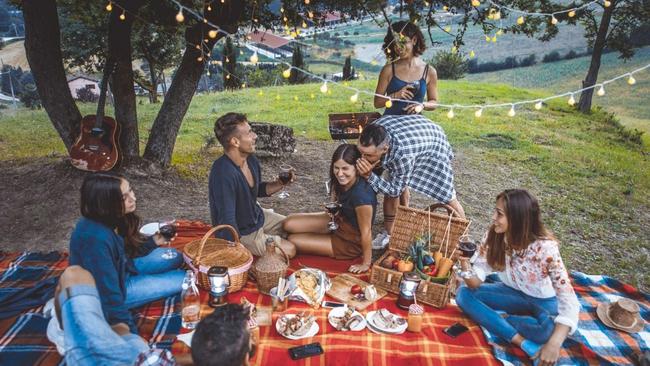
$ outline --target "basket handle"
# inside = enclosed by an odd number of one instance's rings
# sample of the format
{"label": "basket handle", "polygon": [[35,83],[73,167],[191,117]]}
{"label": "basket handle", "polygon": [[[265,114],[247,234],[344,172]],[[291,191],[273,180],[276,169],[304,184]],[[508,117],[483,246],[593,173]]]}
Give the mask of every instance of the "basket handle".
{"label": "basket handle", "polygon": [[425,210],[432,212],[439,208],[443,208],[444,209],[452,216],[460,218],[460,216],[458,212],[453,208],[450,205],[442,203],[435,203],[431,205]]}
{"label": "basket handle", "polygon": [[285,252],[281,247],[282,246],[278,245],[274,240],[274,244],[273,245],[278,249],[279,249],[283,256],[284,256],[287,266],[289,266],[290,262],[290,260],[288,256]]}
{"label": "basket handle", "polygon": [[195,261],[197,268],[198,268],[200,264],[200,260],[205,244],[210,237],[217,231],[224,229],[226,229],[230,231],[234,239],[234,243],[239,244],[239,236],[236,230],[232,226],[228,225],[218,225],[213,227],[202,237]]}

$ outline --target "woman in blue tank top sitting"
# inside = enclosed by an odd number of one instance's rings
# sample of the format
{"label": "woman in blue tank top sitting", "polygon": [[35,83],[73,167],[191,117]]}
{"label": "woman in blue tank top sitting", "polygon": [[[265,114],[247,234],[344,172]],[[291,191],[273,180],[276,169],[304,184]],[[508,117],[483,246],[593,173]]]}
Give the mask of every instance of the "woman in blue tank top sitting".
{"label": "woman in blue tank top sitting", "polygon": [[292,214],[283,221],[283,228],[289,235],[288,240],[295,244],[298,253],[327,256],[339,259],[349,259],[362,257],[361,263],[351,265],[348,270],[353,273],[362,273],[369,270],[372,258],[371,237],[371,229],[377,205],[376,194],[366,180],[360,177],[354,164],[361,156],[356,145],[348,144],[342,144],[333,152],[329,173],[332,200],[340,203],[340,209],[335,218],[338,228],[331,232],[328,228],[329,216],[326,212]]}
{"label": "woman in blue tank top sitting", "polygon": [[[375,93],[374,104],[376,108],[386,107],[384,115],[399,115],[419,113],[423,110],[434,110],[437,105],[437,74],[435,69],[420,58],[426,48],[424,37],[418,26],[413,23],[405,21],[399,21],[391,25],[384,39],[383,48],[388,61],[381,71]],[[419,103],[409,103],[398,100],[412,100]],[[391,106],[386,106],[387,100],[391,100]]]}

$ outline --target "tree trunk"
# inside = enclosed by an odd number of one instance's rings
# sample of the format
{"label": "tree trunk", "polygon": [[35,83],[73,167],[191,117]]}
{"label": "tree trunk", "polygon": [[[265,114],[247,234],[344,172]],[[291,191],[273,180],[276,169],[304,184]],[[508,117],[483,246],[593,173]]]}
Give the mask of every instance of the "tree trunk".
{"label": "tree trunk", "polygon": [[[176,72],[162,105],[153,124],[143,157],[145,159],[163,166],[169,166],[178,131],[194,94],[203,72],[207,56],[192,46],[187,46],[180,65]],[[235,33],[245,5],[243,1],[231,1],[224,3],[212,3],[212,11],[204,13],[208,21],[218,26],[229,33]],[[186,40],[190,45],[200,44],[204,36],[212,28],[203,23],[199,23],[186,31]],[[208,50],[212,50],[213,45],[224,35],[219,32],[217,38],[208,40],[205,44]],[[203,57],[203,61],[197,61],[197,57]]]}
{"label": "tree trunk", "polygon": [[149,66],[150,79],[151,83],[151,89],[149,95],[150,103],[154,104],[158,103],[157,96],[157,89],[158,83],[157,72],[154,63],[150,60],[152,59],[147,58],[146,60]]}
{"label": "tree trunk", "polygon": [[26,54],[42,104],[66,148],[69,151],[79,133],[79,125],[82,117],[69,90],[63,64],[60,43],[60,31],[56,4],[55,0],[26,0],[22,2],[25,27],[25,46]]}
{"label": "tree trunk", "polygon": [[[610,6],[605,8],[599,27],[594,44],[590,65],[586,76],[582,83],[583,88],[592,86],[596,84],[601,63],[602,54],[607,42],[607,33],[616,2],[614,0]],[[579,99],[578,108],[582,113],[589,113],[591,110],[592,100],[594,89],[592,88],[582,92]]]}
{"label": "tree trunk", "polygon": [[119,141],[124,166],[132,160],[139,157],[139,135],[137,123],[137,114],[132,63],[131,31],[134,18],[131,14],[136,14],[139,8],[143,5],[143,1],[130,1],[123,4],[126,9],[126,19],[120,21],[119,17],[122,12],[118,11],[113,11],[110,16],[108,33],[109,55],[117,61],[117,69],[113,76],[111,85],[115,103],[115,118],[121,129]]}

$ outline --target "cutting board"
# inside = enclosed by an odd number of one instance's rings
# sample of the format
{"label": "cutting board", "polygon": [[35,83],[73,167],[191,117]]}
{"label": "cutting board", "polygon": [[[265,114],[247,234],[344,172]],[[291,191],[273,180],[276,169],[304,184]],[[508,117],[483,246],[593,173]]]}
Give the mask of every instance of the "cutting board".
{"label": "cutting board", "polygon": [[363,301],[356,299],[350,291],[351,287],[356,284],[364,288],[370,284],[355,277],[348,274],[341,274],[332,279],[331,287],[327,292],[328,295],[340,301],[356,308],[356,310],[361,311],[373,303],[387,294],[388,292],[375,286],[377,293],[377,297],[373,301],[363,300]]}

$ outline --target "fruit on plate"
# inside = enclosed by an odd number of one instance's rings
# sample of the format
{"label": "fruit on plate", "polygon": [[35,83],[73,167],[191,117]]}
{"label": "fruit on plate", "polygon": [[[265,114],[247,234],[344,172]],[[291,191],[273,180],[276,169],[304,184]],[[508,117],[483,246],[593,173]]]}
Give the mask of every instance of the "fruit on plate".
{"label": "fruit on plate", "polygon": [[414,263],[412,261],[408,260],[400,260],[397,265],[397,270],[400,272],[408,272],[412,271],[414,267]]}
{"label": "fruit on plate", "polygon": [[356,284],[352,286],[351,287],[350,292],[355,295],[364,293],[364,291],[362,287],[360,285]]}

